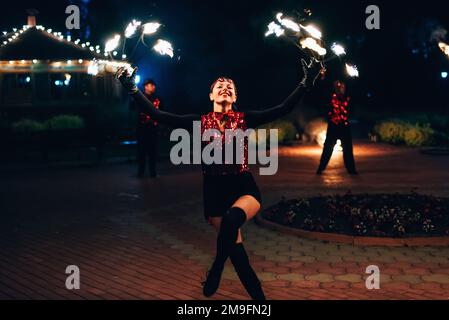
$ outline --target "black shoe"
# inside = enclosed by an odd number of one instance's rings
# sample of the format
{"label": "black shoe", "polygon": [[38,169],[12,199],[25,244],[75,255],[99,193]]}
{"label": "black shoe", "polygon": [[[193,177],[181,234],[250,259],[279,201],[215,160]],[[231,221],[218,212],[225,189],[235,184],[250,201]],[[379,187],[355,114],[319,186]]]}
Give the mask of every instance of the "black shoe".
{"label": "black shoe", "polygon": [[206,281],[202,282],[203,288],[203,292],[204,296],[209,297],[210,297],[215,294],[219,287],[223,270],[223,268],[213,267],[207,272],[206,277]]}
{"label": "black shoe", "polygon": [[324,170],[319,170],[321,169],[317,170],[316,175],[321,175],[323,171]]}

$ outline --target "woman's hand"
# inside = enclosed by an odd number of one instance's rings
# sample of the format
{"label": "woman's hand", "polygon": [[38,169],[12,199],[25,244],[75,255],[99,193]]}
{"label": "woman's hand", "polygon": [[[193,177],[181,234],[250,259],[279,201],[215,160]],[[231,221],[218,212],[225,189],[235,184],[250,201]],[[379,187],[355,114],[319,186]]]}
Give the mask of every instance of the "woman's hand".
{"label": "woman's hand", "polygon": [[302,85],[308,88],[312,88],[323,71],[325,71],[324,65],[316,59],[312,59],[310,63],[309,64],[303,59],[301,59],[301,63],[304,74],[303,80],[301,82]]}
{"label": "woman's hand", "polygon": [[132,74],[129,74],[128,70],[126,68],[122,67],[121,68],[120,67],[115,75],[115,76],[121,83],[122,85],[128,93],[132,95],[133,94],[137,93],[139,91],[135,82],[135,78],[138,67],[134,68]]}

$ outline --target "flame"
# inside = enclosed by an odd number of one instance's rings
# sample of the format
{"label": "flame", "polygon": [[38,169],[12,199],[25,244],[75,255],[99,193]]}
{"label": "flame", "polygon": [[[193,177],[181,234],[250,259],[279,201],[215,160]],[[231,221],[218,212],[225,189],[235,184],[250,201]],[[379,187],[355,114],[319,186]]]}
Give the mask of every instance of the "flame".
{"label": "flame", "polygon": [[121,36],[119,35],[115,35],[114,38],[108,40],[105,45],[105,52],[111,52],[115,50],[118,46],[120,41]]}
{"label": "flame", "polygon": [[310,37],[306,37],[308,38],[301,39],[300,42],[302,48],[306,48],[311,50],[317,53],[321,56],[322,56],[326,55],[327,51],[326,49],[320,46],[316,40]]}
{"label": "flame", "polygon": [[268,30],[265,34],[266,38],[267,37],[273,34],[275,34],[277,38],[278,37],[282,36],[285,32],[285,30],[278,24],[273,21],[268,25]]}
{"label": "flame", "polygon": [[439,47],[443,53],[449,57],[449,45],[443,42],[439,42]]}
{"label": "flame", "polygon": [[[320,147],[324,147],[325,141],[326,141],[327,129],[323,129],[320,133],[319,132],[316,138],[316,141]],[[333,149],[334,152],[338,152],[343,151],[341,139],[338,139]]]}
{"label": "flame", "polygon": [[276,17],[280,24],[286,28],[296,32],[299,32],[300,30],[300,26],[295,22],[293,20],[282,18],[283,14],[284,13],[278,13]]}
{"label": "flame", "polygon": [[172,44],[169,42],[168,41],[159,39],[155,45],[154,45],[153,49],[162,55],[167,55],[173,58],[174,54]]}
{"label": "flame", "polygon": [[132,66],[128,63],[119,61],[97,60],[93,61],[91,61],[88,67],[88,74],[95,76],[101,74],[109,73],[114,74],[118,71],[118,69],[122,67],[126,68],[127,72],[132,75],[133,70]]}
{"label": "flame", "polygon": [[137,29],[141,24],[141,21],[139,21],[133,20],[133,21],[129,23],[125,31],[125,36],[126,38],[130,38],[136,33]]}
{"label": "flame", "polygon": [[301,25],[301,28],[305,30],[308,34],[314,38],[319,39],[323,38],[322,37],[322,32],[316,27],[312,25],[305,26]]}
{"label": "flame", "polygon": [[333,43],[331,47],[331,49],[334,53],[334,54],[338,56],[345,55],[346,55],[345,49],[342,45],[335,43]]}
{"label": "flame", "polygon": [[143,25],[143,34],[148,35],[153,34],[157,32],[161,25],[161,24],[155,22],[151,22]]}
{"label": "flame", "polygon": [[347,73],[351,77],[359,77],[359,72],[357,66],[348,64],[345,64]]}

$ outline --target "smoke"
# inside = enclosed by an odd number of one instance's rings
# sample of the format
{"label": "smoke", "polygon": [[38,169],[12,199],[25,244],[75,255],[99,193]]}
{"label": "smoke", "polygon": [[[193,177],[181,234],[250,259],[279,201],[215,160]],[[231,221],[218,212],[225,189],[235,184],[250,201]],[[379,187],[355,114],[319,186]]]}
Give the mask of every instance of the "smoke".
{"label": "smoke", "polygon": [[309,142],[314,142],[322,146],[324,145],[325,137],[326,139],[327,126],[327,122],[322,118],[317,118],[305,124],[303,140]]}

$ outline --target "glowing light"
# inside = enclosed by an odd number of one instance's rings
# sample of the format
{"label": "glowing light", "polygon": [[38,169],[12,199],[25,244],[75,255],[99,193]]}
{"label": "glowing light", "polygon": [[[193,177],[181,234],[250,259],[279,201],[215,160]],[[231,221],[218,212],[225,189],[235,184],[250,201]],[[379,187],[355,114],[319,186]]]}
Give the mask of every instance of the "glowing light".
{"label": "glowing light", "polygon": [[153,22],[151,22],[143,25],[143,34],[148,35],[153,34],[157,32],[161,25],[161,24]]}
{"label": "glowing light", "polygon": [[79,59],[78,62],[80,64],[84,63],[83,62],[83,59]]}
{"label": "glowing light", "polygon": [[321,31],[316,27],[312,25],[304,26],[301,25],[302,30],[303,29],[312,36],[312,37],[317,39],[321,39],[322,35]]}
{"label": "glowing light", "polygon": [[25,64],[26,61],[25,60],[21,60],[21,63],[24,64]]}
{"label": "glowing light", "polygon": [[31,79],[28,75],[25,80],[26,83],[30,83],[31,81]]}
{"label": "glowing light", "polygon": [[107,73],[114,74],[119,70],[117,69],[124,67],[127,71],[130,75],[133,71],[132,67],[129,63],[116,61],[101,60],[97,60],[91,62],[88,68],[88,74],[94,75],[103,74]]}
{"label": "glowing light", "polygon": [[345,49],[344,47],[339,44],[335,43],[333,43],[331,47],[331,49],[334,53],[335,55],[339,56],[344,55],[346,54]]}
{"label": "glowing light", "polygon": [[105,47],[105,51],[106,53],[114,51],[119,45],[120,39],[121,38],[120,35],[115,35],[114,38],[111,39],[107,41]]}
{"label": "glowing light", "polygon": [[345,64],[346,70],[349,76],[352,77],[359,77],[359,72],[357,66],[348,64]]}
{"label": "glowing light", "polygon": [[300,26],[296,23],[293,21],[289,19],[282,18],[283,14],[284,13],[278,13],[276,17],[280,24],[286,28],[291,30],[295,32],[299,32],[300,30]]}
{"label": "glowing light", "polygon": [[33,64],[39,63],[38,62],[38,60],[36,59],[34,59],[32,60]]}
{"label": "glowing light", "polygon": [[72,60],[67,60],[67,64],[70,65],[72,64]]}
{"label": "glowing light", "polygon": [[441,72],[441,78],[446,79],[448,76],[448,72]]}
{"label": "glowing light", "polygon": [[322,56],[326,55],[327,51],[326,49],[320,46],[316,40],[310,37],[306,37],[308,38],[302,39],[301,38],[300,43],[302,47],[302,48],[306,48],[315,52],[321,56]]}
{"label": "glowing light", "polygon": [[[324,146],[326,139],[327,133],[327,129],[324,129],[318,133],[316,137],[316,141],[317,143],[320,147],[324,147]],[[338,139],[333,149],[335,151],[333,152],[338,152],[343,151],[341,139]]]}
{"label": "glowing light", "polygon": [[136,75],[135,78],[135,83],[136,85],[140,83],[141,79],[141,76],[140,75]]}
{"label": "glowing light", "polygon": [[65,78],[64,85],[69,86],[70,82],[70,81],[72,77],[70,74],[66,73],[65,76]]}
{"label": "glowing light", "polygon": [[122,56],[122,59],[126,59],[127,57],[126,53],[125,55],[124,53]]}
{"label": "glowing light", "polygon": [[449,45],[443,42],[439,42],[439,47],[443,53],[449,57]]}
{"label": "glowing light", "polygon": [[278,37],[282,36],[285,32],[285,31],[281,26],[274,22],[271,22],[268,26],[268,30],[265,34],[266,38],[267,37],[273,34],[275,34],[277,38]]}
{"label": "glowing light", "polygon": [[169,42],[165,40],[159,39],[153,48],[156,51],[160,54],[163,55],[167,55],[173,58],[174,54],[172,44]]}
{"label": "glowing light", "polygon": [[137,28],[141,25],[141,21],[139,21],[133,20],[133,21],[129,23],[125,30],[125,37],[127,38],[131,38],[136,32]]}
{"label": "glowing light", "polygon": [[90,75],[96,76],[97,75],[99,70],[98,69],[98,64],[97,64],[93,62],[92,61],[88,67],[87,73]]}

